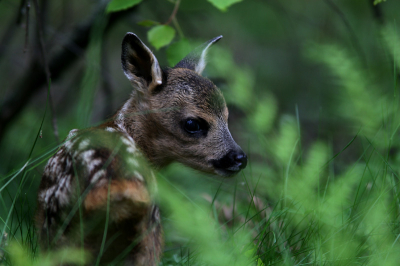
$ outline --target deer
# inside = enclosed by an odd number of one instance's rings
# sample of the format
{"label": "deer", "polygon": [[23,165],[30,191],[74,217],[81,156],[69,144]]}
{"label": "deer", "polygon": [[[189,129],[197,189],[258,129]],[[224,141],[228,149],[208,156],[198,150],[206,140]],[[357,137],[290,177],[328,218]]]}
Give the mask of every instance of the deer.
{"label": "deer", "polygon": [[65,141],[48,161],[43,173],[38,193],[38,207],[36,215],[36,224],[40,246],[46,250],[55,250],[64,247],[81,247],[92,256],[92,261],[87,264],[92,265],[97,257],[97,264],[121,263],[125,265],[157,265],[160,261],[163,250],[163,234],[160,212],[155,199],[157,191],[157,181],[154,173],[173,162],[178,162],[199,171],[213,175],[228,177],[233,176],[246,167],[247,156],[233,138],[228,128],[228,109],[224,98],[220,90],[212,81],[201,75],[206,65],[206,57],[208,49],[222,38],[222,35],[212,39],[195,49],[172,68],[161,69],[157,59],[150,49],[133,33],[128,32],[123,39],[121,58],[123,72],[133,87],[130,97],[114,115],[102,124],[86,129],[72,129]]}

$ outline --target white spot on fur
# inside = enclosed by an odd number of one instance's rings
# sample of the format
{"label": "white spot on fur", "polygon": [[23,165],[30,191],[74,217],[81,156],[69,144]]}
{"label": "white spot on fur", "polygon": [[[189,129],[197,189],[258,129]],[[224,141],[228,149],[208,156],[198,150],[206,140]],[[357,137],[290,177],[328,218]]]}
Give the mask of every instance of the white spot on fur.
{"label": "white spot on fur", "polygon": [[101,165],[103,161],[101,160],[103,159],[92,159],[87,166],[88,167],[88,171],[89,173],[95,169],[93,168],[95,168]]}
{"label": "white spot on fur", "polygon": [[79,144],[78,150],[79,148],[79,150],[83,150],[87,148],[89,145],[90,141],[88,139],[84,139],[86,140],[82,140]]}
{"label": "white spot on fur", "polygon": [[70,151],[71,151],[73,146],[76,141],[76,139],[74,137],[77,135],[78,129],[74,129],[70,131],[67,137],[67,140],[64,145],[67,150]]}
{"label": "white spot on fur", "polygon": [[69,198],[70,183],[71,176],[69,175],[62,177],[57,187],[57,191],[55,192],[55,196],[58,201],[60,206],[66,206],[69,202],[70,196]]}
{"label": "white spot on fur", "polygon": [[76,140],[77,139],[74,139],[66,141],[64,145],[67,151],[71,151],[74,144]]}
{"label": "white spot on fur", "polygon": [[132,154],[135,153],[136,150],[134,146],[131,146],[127,148],[127,152],[132,153]]}
{"label": "white spot on fur", "polygon": [[124,125],[123,120],[117,120],[116,123],[117,126],[121,131],[126,132],[126,129]]}
{"label": "white spot on fur", "polygon": [[136,152],[136,146],[132,138],[129,139],[125,137],[121,137],[121,141],[128,146],[126,150],[128,151],[126,152],[132,153],[132,154]]}
{"label": "white spot on fur", "polygon": [[121,141],[125,144],[129,146],[133,144],[135,143],[130,143],[132,142],[125,137],[123,135],[121,138]]}
{"label": "white spot on fur", "polygon": [[83,161],[85,165],[90,166],[92,164],[93,160],[93,156],[95,152],[94,150],[87,150],[83,152],[80,155],[80,156]]}
{"label": "white spot on fur", "polygon": [[128,163],[135,166],[135,167],[139,167],[139,164],[137,160],[132,158],[129,158],[128,161]]}
{"label": "white spot on fur", "polygon": [[126,132],[126,130],[124,124],[125,117],[128,112],[129,107],[131,106],[132,98],[125,103],[118,113],[116,121],[116,125],[117,125],[119,129],[125,132]]}
{"label": "white spot on fur", "polygon": [[74,137],[74,135],[75,137],[78,131],[78,129],[74,129],[70,131],[67,137],[67,139],[70,139]]}
{"label": "white spot on fur", "polygon": [[135,146],[135,142],[131,136],[129,135],[124,136],[131,142],[131,144]]}
{"label": "white spot on fur", "polygon": [[142,175],[137,171],[134,171],[134,173],[135,177],[139,179],[140,181],[144,181],[144,179]]}
{"label": "white spot on fur", "polygon": [[50,196],[53,194],[56,188],[56,186],[53,186],[41,192],[40,193],[39,197],[41,200],[41,201],[45,202],[46,206],[49,202]]}
{"label": "white spot on fur", "polygon": [[97,171],[93,176],[91,180],[91,182],[92,184],[97,183],[99,179],[105,177],[106,172],[105,169],[100,169],[102,170]]}
{"label": "white spot on fur", "polygon": [[117,124],[118,124],[122,123],[125,117],[124,112],[123,114],[121,109],[121,113],[120,111],[118,114],[117,120],[116,118]]}
{"label": "white spot on fur", "polygon": [[86,159],[92,157],[94,155],[95,151],[96,150],[87,150],[83,152],[79,155],[83,158],[81,159]]}

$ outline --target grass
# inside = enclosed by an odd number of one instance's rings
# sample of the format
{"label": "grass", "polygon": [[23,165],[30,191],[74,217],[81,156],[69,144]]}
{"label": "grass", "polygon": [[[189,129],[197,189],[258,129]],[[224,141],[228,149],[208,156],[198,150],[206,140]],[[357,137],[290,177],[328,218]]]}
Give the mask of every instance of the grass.
{"label": "grass", "polygon": [[[251,157],[249,167],[233,180],[224,180],[201,176],[181,166],[174,165],[158,174],[159,186],[158,200],[163,211],[166,245],[162,265],[378,265],[397,265],[400,260],[400,229],[399,225],[400,203],[399,173],[400,159],[398,132],[400,125],[397,76],[394,72],[394,87],[383,89],[373,81],[373,76],[348,51],[336,45],[311,44],[305,50],[305,56],[325,67],[336,81],[339,98],[336,115],[347,124],[349,130],[347,144],[333,149],[329,141],[320,140],[307,143],[301,138],[301,124],[298,115],[277,117],[276,106],[259,109],[263,105],[277,104],[269,99],[257,98],[248,91],[247,103],[236,104],[249,116],[242,124],[251,125],[252,132],[244,132],[258,141],[247,149]],[[30,198],[36,197],[36,190],[32,189],[34,180],[40,176],[36,169],[41,167],[58,147],[54,147],[22,163],[22,167],[0,178],[0,205],[3,209],[1,218],[0,265],[55,265],[61,262],[81,264],[84,258],[80,250],[62,250],[57,253],[44,253],[39,251],[33,220],[34,206]],[[395,49],[400,44],[394,31],[388,28],[384,33],[388,51],[392,54],[395,68],[400,63]],[[257,110],[263,110],[268,121],[264,121]],[[231,73],[241,72],[239,67],[226,64],[236,68]],[[279,126],[273,128],[274,120],[279,120]],[[237,91],[232,94],[242,95],[244,91]],[[239,86],[232,86],[237,90],[244,90]],[[231,98],[231,105],[239,100]],[[347,159],[349,151],[354,159]],[[255,108],[250,102],[259,103]],[[103,240],[102,247],[106,248],[107,244]],[[237,75],[241,79],[249,76]]]}

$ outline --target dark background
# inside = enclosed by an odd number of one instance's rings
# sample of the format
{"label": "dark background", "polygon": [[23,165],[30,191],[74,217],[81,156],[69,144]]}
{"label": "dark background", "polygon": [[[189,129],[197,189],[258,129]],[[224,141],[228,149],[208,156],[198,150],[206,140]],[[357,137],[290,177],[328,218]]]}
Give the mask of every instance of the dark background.
{"label": "dark background", "polygon": [[[211,49],[205,75],[213,80],[223,91],[230,109],[230,129],[235,139],[249,155],[250,163],[244,173],[256,180],[262,179],[268,189],[283,176],[276,174],[286,167],[272,150],[277,150],[275,138],[285,125],[294,125],[301,136],[301,153],[317,140],[325,141],[331,149],[332,155],[342,150],[354,137],[360,128],[350,111],[343,110],[343,102],[353,100],[339,92],[340,82],[318,59],[318,45],[333,44],[342,50],[369,75],[364,84],[372,84],[382,96],[395,97],[398,90],[397,77],[398,70],[390,52],[382,41],[382,30],[390,23],[398,33],[400,1],[391,0],[375,5],[370,0],[286,0],[247,0],[234,4],[224,13],[205,0],[183,0],[176,16],[183,35],[194,46],[221,34],[225,37]],[[52,151],[66,136],[71,129],[96,125],[114,113],[128,97],[132,88],[121,69],[120,62],[121,42],[126,32],[134,32],[153,50],[162,66],[168,66],[167,47],[155,50],[146,38],[149,28],[138,25],[139,21],[150,20],[166,23],[174,8],[174,3],[166,0],[146,0],[132,9],[104,15],[105,3],[101,1],[45,0],[30,1],[30,9],[26,9],[27,1],[1,0],[0,5],[0,164],[1,187],[11,178],[8,174],[19,170],[25,163],[34,144],[45,111],[47,91],[45,60],[48,64],[51,81],[51,103],[46,112],[41,137],[37,141],[31,158],[45,157],[38,161],[25,182],[16,205],[25,208],[29,221],[35,208],[37,189],[45,161]],[[193,179],[187,177],[200,175],[175,165],[162,172],[181,185],[198,192],[204,191],[213,194],[220,182],[210,177]],[[340,172],[350,163],[356,161],[364,144],[357,139],[335,160],[334,170]],[[22,177],[16,177],[1,193],[0,217],[6,217]],[[397,154],[395,139],[389,153]],[[267,190],[261,193],[266,199],[271,197]],[[235,181],[228,181],[227,192]],[[95,31],[104,27],[104,35]],[[177,33],[173,42],[179,41],[180,37]],[[54,122],[58,130],[55,134]]]}

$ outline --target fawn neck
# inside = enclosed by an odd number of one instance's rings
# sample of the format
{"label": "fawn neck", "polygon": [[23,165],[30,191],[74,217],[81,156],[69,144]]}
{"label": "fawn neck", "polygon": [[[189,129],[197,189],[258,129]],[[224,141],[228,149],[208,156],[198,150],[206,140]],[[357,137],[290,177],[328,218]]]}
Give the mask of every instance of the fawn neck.
{"label": "fawn neck", "polygon": [[116,113],[112,118],[111,122],[106,123],[106,126],[111,126],[133,138],[134,142],[147,159],[155,168],[159,168],[165,166],[171,162],[169,160],[158,153],[156,148],[158,136],[163,133],[158,130],[156,121],[153,115],[154,112],[158,112],[161,110],[152,110],[146,95],[142,95],[139,91],[135,93],[132,93],[131,97],[124,104]]}

